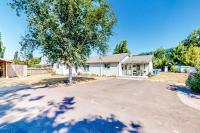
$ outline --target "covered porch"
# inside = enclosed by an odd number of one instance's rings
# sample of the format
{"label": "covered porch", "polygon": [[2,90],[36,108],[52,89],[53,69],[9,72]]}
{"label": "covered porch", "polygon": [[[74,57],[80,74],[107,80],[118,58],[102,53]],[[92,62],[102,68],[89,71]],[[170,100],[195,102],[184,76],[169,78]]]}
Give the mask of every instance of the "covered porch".
{"label": "covered porch", "polygon": [[8,65],[12,63],[13,62],[3,59],[0,58],[0,78],[4,78],[8,77]]}
{"label": "covered porch", "polygon": [[148,74],[147,75],[148,71],[147,73],[148,65],[149,64],[139,64],[129,63],[125,63],[123,64],[122,65],[122,75],[125,76],[147,76]]}

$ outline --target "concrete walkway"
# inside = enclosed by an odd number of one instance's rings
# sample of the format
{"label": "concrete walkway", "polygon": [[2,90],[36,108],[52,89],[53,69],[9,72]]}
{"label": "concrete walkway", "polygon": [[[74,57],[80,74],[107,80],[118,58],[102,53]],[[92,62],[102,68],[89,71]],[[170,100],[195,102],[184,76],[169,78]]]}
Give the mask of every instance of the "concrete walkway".
{"label": "concrete walkway", "polygon": [[90,83],[75,85],[65,88],[50,88],[30,89],[18,91],[4,95],[0,101],[0,132],[43,132],[50,133],[54,132],[82,133],[94,133],[98,132],[107,133],[119,133],[123,132],[136,133],[161,133],[198,133],[200,128],[200,112],[183,104],[177,96],[175,91],[172,91],[171,85],[163,83],[147,81],[140,81],[116,79],[99,81]]}

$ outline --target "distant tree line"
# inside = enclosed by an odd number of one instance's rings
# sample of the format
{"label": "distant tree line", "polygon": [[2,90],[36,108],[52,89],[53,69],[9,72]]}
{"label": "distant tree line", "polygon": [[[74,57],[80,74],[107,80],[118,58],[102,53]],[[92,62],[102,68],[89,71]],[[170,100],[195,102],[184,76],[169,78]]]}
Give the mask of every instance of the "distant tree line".
{"label": "distant tree line", "polygon": [[169,66],[170,68],[173,64],[174,65],[180,64],[193,66],[197,68],[198,70],[200,67],[200,29],[196,29],[198,30],[193,31],[188,37],[179,43],[177,47],[168,49],[163,48],[159,48],[154,51],[149,52],[145,53],[141,53],[140,55],[146,55],[153,54],[154,56],[154,67],[156,68],[160,68],[164,66]]}
{"label": "distant tree line", "polygon": [[20,58],[20,55],[18,51],[17,50],[14,54],[13,60],[12,61],[16,64],[23,65],[27,65],[29,67],[40,67],[40,65],[39,65],[41,61],[41,57],[34,57],[33,54],[29,53],[29,54],[25,56],[23,54],[25,53],[21,54],[25,57],[23,58],[24,59]]}

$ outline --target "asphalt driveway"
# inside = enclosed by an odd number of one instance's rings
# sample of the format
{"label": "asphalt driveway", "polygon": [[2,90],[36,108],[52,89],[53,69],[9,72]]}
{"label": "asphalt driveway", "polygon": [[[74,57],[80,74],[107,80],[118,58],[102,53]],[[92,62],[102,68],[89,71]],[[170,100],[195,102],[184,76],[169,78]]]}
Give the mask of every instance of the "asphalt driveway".
{"label": "asphalt driveway", "polygon": [[185,105],[180,101],[175,92],[170,89],[172,87],[168,84],[149,81],[139,81],[115,79],[111,79],[111,80],[97,81],[90,83],[75,85],[65,88],[49,88],[31,89],[16,91],[3,95],[0,100],[0,132],[4,133],[7,132],[36,132],[55,133],[59,132],[80,133],[118,133],[122,132],[137,133],[161,133],[199,133],[200,129],[200,111],[196,110]]}

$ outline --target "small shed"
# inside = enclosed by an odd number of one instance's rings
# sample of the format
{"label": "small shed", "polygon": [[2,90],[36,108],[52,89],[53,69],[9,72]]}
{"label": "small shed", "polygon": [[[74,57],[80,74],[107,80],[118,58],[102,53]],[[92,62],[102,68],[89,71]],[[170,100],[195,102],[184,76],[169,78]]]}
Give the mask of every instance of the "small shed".
{"label": "small shed", "polygon": [[13,62],[5,59],[0,58],[0,78],[4,78],[8,77],[8,65],[9,65]]}

